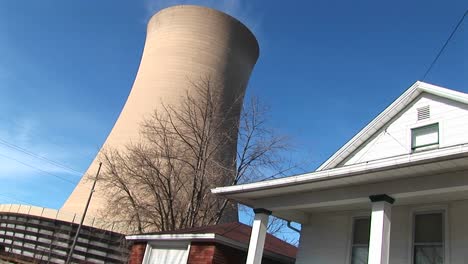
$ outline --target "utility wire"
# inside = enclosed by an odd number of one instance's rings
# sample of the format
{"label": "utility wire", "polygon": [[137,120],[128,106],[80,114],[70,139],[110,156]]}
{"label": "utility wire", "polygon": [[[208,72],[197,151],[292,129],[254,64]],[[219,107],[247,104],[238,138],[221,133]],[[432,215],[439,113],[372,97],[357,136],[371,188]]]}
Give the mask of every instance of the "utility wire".
{"label": "utility wire", "polygon": [[71,172],[74,174],[78,174],[81,176],[83,173],[72,168],[68,166],[40,155],[34,153],[14,144],[0,138],[0,144],[10,148],[21,152],[27,155],[47,162],[53,165],[61,168]]}
{"label": "utility wire", "polygon": [[28,167],[39,171],[45,174],[55,177],[71,184],[75,185],[78,183],[69,180],[65,178],[58,175],[54,174],[51,173],[36,167],[32,165],[26,163],[14,158],[6,156],[7,155],[0,154],[0,156],[5,158],[8,159],[15,161],[23,165]]}
{"label": "utility wire", "polygon": [[384,133],[391,137],[394,141],[398,143],[402,148],[406,150],[408,148],[397,139],[387,131],[387,127],[384,131]]}
{"label": "utility wire", "polygon": [[452,38],[467,15],[468,13],[468,8],[464,13],[464,14],[460,19],[455,27],[452,31],[448,38],[428,68],[424,74],[421,80],[424,81],[428,74],[431,70],[441,55]]}
{"label": "utility wire", "polygon": [[[8,118],[5,116],[0,116],[0,120],[1,119],[14,125],[25,130],[27,130],[27,134],[35,137],[38,138],[44,139],[45,138],[44,135],[42,135],[38,133],[36,133],[29,129],[29,127],[23,124],[22,124],[14,119],[10,118]],[[50,138],[47,138],[47,143],[55,146],[61,149],[62,150],[68,150],[68,148],[66,148]]]}

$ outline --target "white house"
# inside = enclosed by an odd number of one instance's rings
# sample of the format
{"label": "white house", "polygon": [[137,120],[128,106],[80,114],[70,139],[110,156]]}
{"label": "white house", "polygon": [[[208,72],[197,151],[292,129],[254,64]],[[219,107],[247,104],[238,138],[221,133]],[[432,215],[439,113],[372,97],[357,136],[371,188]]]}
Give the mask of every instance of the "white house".
{"label": "white house", "polygon": [[468,94],[463,93],[421,82],[417,82],[404,93],[314,172],[285,178],[234,186],[215,188],[212,192],[255,208],[256,216],[250,242],[248,263],[258,263],[262,253],[262,242],[269,213],[282,218],[302,224],[300,243],[296,263],[371,264],[389,263],[396,264],[468,264]]}

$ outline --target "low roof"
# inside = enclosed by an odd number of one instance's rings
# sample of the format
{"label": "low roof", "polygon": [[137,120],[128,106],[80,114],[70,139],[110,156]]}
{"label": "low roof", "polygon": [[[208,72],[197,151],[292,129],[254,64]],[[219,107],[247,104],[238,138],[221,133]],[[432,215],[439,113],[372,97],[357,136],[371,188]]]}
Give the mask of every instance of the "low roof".
{"label": "low roof", "polygon": [[[132,235],[125,237],[129,240],[140,241],[169,241],[173,240],[196,241],[211,241],[218,242],[232,246],[239,247],[243,249],[247,249],[249,243],[251,231],[251,227],[238,222],[234,222],[232,223],[228,223],[216,225],[192,228],[176,230],[174,231],[149,233],[138,235]],[[268,233],[265,242],[265,250],[267,255],[278,255],[285,256],[289,258],[295,258],[297,251],[296,247],[286,242],[281,240]]]}

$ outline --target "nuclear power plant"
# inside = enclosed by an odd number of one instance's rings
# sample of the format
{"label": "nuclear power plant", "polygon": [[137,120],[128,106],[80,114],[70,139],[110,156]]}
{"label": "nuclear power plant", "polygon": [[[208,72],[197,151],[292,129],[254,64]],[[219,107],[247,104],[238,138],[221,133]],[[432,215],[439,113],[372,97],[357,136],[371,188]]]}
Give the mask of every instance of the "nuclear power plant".
{"label": "nuclear power plant", "polygon": [[[192,82],[208,77],[220,85],[216,86],[221,94],[222,105],[229,106],[237,104],[235,112],[239,116],[242,102],[238,97],[243,95],[253,68],[259,55],[259,47],[254,35],[242,24],[237,20],[221,12],[211,9],[195,6],[175,6],[161,11],[152,17],[148,23],[146,40],[140,66],[133,87],[122,111],[103,147],[120,148],[131,142],[139,141],[140,136],[140,124],[163,104],[177,106],[188,90],[193,88]],[[84,177],[63,206],[61,210],[78,213],[83,212],[92,182]],[[98,189],[94,196],[88,212],[93,215],[99,215],[99,211],[104,209],[105,204],[104,191],[100,189],[98,184]],[[99,155],[93,162],[85,175],[94,175],[97,170]],[[222,152],[235,154],[236,146],[228,146]],[[225,129],[230,133],[238,133],[230,130],[232,126]]]}
{"label": "nuclear power plant", "polygon": [[[146,40],[139,68],[132,88],[118,119],[101,149],[110,148],[123,150],[127,144],[141,140],[140,127],[141,123],[164,105],[179,105],[180,101],[193,87],[192,83],[203,78],[209,78],[220,85],[215,86],[219,95],[220,105],[234,109],[231,113],[237,117],[234,122],[238,122],[244,93],[254,66],[259,56],[259,48],[256,38],[249,29],[236,19],[222,12],[204,7],[183,5],[163,9],[152,17],[148,23]],[[54,242],[53,233],[66,233],[55,242],[60,249],[53,252],[53,263],[65,263],[67,248],[72,244],[70,239],[85,208],[86,202],[90,194],[92,182],[89,177],[96,174],[100,158],[98,154],[72,193],[59,211],[50,210],[46,213],[36,208],[4,205],[0,207],[0,222],[9,225],[21,217],[21,229],[16,230],[12,225],[8,232],[0,232],[0,248],[32,259],[47,256],[47,247],[39,243],[45,235],[52,246]],[[90,260],[103,263],[116,262],[120,256],[116,252],[116,237],[123,231],[112,224],[100,222],[98,218],[101,212],[106,209],[105,189],[99,186],[99,181],[88,209],[85,223],[89,228],[74,253],[74,260],[82,261]],[[225,155],[236,156],[236,142],[227,145],[222,151]],[[236,124],[229,124],[225,132],[237,137]],[[37,227],[27,240],[24,234],[33,221]],[[102,245],[102,241],[96,241],[97,237],[102,240],[114,241],[111,248]],[[91,230],[104,230],[101,237]],[[47,231],[41,232],[41,224],[48,227]],[[120,219],[111,219],[118,223]],[[17,236],[18,231],[24,235]]]}

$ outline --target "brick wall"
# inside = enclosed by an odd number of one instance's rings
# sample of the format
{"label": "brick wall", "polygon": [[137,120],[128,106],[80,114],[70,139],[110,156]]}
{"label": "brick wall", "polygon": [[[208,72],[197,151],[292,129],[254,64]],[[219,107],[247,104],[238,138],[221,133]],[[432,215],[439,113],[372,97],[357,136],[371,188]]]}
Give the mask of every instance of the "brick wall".
{"label": "brick wall", "polygon": [[128,264],[141,264],[143,261],[144,256],[146,248],[147,243],[145,242],[137,242],[133,244],[130,251]]}
{"label": "brick wall", "polygon": [[[220,244],[216,243],[197,243],[193,242],[191,246],[189,254],[189,258],[187,264],[241,264],[245,263],[247,256],[247,252],[234,248]],[[268,264],[280,264],[281,262],[277,261],[264,257],[261,263]]]}
{"label": "brick wall", "polygon": [[213,262],[213,258],[215,253],[216,247],[214,243],[202,243],[192,242],[190,248],[189,256],[187,264],[212,264]]}
{"label": "brick wall", "polygon": [[[187,264],[236,264],[245,263],[247,255],[245,251],[230,247],[221,244],[209,242],[192,242],[190,248]],[[146,242],[137,242],[132,245],[129,257],[129,261],[128,264],[141,264],[144,257],[146,246]],[[280,264],[281,262],[264,257],[262,261],[263,264]]]}
{"label": "brick wall", "polygon": [[247,257],[247,253],[243,251],[234,248],[219,244],[217,244],[214,259],[213,264],[232,264],[245,263]]}

